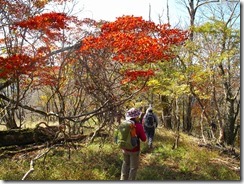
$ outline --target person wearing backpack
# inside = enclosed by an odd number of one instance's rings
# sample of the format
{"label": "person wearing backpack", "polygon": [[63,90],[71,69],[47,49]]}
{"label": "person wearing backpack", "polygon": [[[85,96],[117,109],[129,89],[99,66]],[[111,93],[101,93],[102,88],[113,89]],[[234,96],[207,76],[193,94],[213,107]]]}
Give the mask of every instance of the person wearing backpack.
{"label": "person wearing backpack", "polygon": [[139,119],[140,114],[141,114],[140,110],[139,110],[135,108],[130,108],[126,113],[126,120],[128,120],[134,122],[136,135],[137,135],[137,146],[131,149],[122,149],[123,153],[123,161],[121,171],[121,175],[120,180],[134,180],[136,179],[136,175],[139,165],[140,145],[140,141],[146,142],[146,137],[142,124]]}
{"label": "person wearing backpack", "polygon": [[152,148],[153,141],[155,133],[155,129],[156,129],[158,125],[158,121],[157,116],[153,113],[153,109],[150,107],[149,107],[146,112],[146,113],[143,118],[143,124],[146,135],[148,142],[149,149],[150,148]]}
{"label": "person wearing backpack", "polygon": [[140,116],[139,116],[141,124],[143,122],[143,118],[146,112],[146,108],[144,107],[140,107],[139,109],[141,112]]}

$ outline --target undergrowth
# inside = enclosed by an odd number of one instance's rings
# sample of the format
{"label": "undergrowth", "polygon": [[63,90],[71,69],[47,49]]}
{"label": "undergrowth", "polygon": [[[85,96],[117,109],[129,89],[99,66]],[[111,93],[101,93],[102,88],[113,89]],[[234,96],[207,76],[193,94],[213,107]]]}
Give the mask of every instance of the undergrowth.
{"label": "undergrowth", "polygon": [[[200,180],[217,181],[236,181],[240,180],[240,171],[236,171],[230,168],[227,163],[229,158],[221,156],[217,150],[210,150],[203,147],[199,147],[189,136],[182,134],[180,137],[179,147],[176,149],[171,149],[174,142],[174,133],[163,128],[157,128],[154,144],[154,149],[149,151],[145,142],[141,144],[141,161],[137,176],[137,180],[183,181],[196,181]],[[94,143],[87,145],[84,143],[76,143],[76,150],[72,146],[69,150],[67,146],[54,148],[44,156],[34,162],[34,171],[27,176],[25,180],[81,180],[85,181],[96,180],[108,180],[115,181],[120,179],[120,170],[122,162],[122,154],[119,148],[113,143],[111,139],[102,140],[97,138]],[[16,155],[14,157],[0,160],[0,180],[20,180],[30,168],[30,161],[37,155],[45,151],[41,149],[39,152],[35,152]]]}

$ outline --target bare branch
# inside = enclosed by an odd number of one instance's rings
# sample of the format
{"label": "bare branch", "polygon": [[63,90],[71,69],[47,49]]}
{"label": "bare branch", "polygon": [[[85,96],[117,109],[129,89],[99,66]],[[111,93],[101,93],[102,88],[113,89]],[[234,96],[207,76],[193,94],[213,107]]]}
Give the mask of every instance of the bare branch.
{"label": "bare branch", "polygon": [[28,175],[34,171],[34,162],[48,153],[55,145],[49,148],[45,151],[43,153],[39,154],[33,159],[32,159],[30,163],[30,167],[29,171],[25,172],[27,173],[22,177],[22,180],[25,180]]}

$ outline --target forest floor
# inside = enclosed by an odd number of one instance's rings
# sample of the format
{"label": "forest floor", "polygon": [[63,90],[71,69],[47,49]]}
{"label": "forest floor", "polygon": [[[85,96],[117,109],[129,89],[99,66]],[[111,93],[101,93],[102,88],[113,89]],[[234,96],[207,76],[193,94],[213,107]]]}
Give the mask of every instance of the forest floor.
{"label": "forest floor", "polygon": [[[146,145],[142,151],[142,157],[141,168],[149,167],[153,167],[157,169],[158,174],[150,179],[156,178],[160,175],[164,177],[157,179],[168,180],[215,180],[237,180],[231,177],[236,174],[240,176],[240,149],[235,149],[225,148],[215,145],[205,144],[198,138],[181,133],[178,148],[172,149],[175,142],[174,137],[174,132],[167,130],[163,128],[159,128],[156,132],[156,135],[153,149],[148,149]],[[218,175],[222,175],[220,179]],[[159,174],[161,171],[162,175]]]}
{"label": "forest floor", "polygon": [[[120,177],[120,170],[122,162],[122,154],[120,149],[112,141],[111,137],[105,138],[96,138],[93,143],[76,141],[78,142],[60,144],[52,147],[45,145],[39,145],[40,149],[30,151],[26,148],[19,152],[8,157],[4,158],[0,160],[0,180],[21,180],[26,174],[25,180],[81,180],[85,181],[96,180],[108,180],[117,181]],[[177,148],[172,149],[175,142],[175,132],[159,127],[156,131],[153,149],[148,149],[146,142],[141,144],[140,166],[137,175],[137,180],[172,181],[240,181],[241,176],[240,167],[240,149],[230,150],[211,145],[203,145],[200,139],[181,133],[178,146]],[[29,148],[38,145],[29,145]],[[0,149],[0,154],[7,154],[2,152]]]}

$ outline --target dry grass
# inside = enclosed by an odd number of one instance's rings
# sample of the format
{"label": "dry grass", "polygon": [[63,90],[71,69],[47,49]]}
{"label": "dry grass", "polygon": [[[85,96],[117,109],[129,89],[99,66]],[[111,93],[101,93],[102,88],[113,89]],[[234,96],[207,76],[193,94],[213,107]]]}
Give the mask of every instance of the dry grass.
{"label": "dry grass", "polygon": [[[179,148],[172,150],[172,146],[174,142],[174,133],[163,128],[159,128],[156,133],[154,144],[155,148],[149,152],[145,143],[142,144],[141,162],[136,179],[141,180],[176,181],[210,181],[240,181],[240,161],[233,162],[233,159],[222,155],[217,151],[197,146],[197,141],[195,138],[182,134],[180,138]],[[87,145],[81,142],[75,142],[76,149],[67,143],[60,147],[53,148],[48,154],[36,161],[34,167],[34,171],[28,175],[27,180],[87,180],[91,181],[98,180],[110,180],[114,181],[119,180],[122,161],[122,156],[121,151],[117,148],[115,144],[111,143],[111,138],[103,140],[98,137],[93,144]],[[0,180],[20,180],[30,168],[30,160],[45,150],[41,150],[38,152],[34,152],[16,155],[14,157],[0,160]]]}

